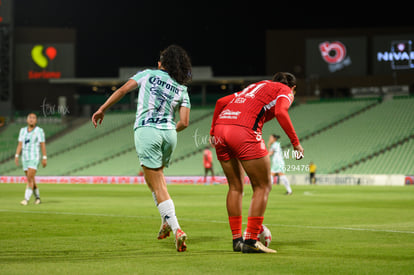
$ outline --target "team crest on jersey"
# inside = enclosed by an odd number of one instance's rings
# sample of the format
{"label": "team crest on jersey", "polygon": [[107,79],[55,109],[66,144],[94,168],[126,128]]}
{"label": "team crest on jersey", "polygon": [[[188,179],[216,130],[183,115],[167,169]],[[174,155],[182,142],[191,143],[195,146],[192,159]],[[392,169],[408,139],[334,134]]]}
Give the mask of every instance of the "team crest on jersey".
{"label": "team crest on jersey", "polygon": [[292,103],[294,99],[294,97],[292,93],[289,93],[288,96],[291,101]]}

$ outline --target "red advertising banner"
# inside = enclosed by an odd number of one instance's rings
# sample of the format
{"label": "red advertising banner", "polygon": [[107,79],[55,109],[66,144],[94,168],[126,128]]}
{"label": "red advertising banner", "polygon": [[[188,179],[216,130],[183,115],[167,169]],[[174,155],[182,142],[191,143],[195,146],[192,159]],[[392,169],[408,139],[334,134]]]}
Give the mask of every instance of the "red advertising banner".
{"label": "red advertising banner", "polygon": [[[145,184],[144,176],[36,176],[36,182],[39,183],[62,184]],[[214,180],[210,177],[207,177],[206,183],[203,176],[167,176],[166,180],[168,184],[207,184],[211,183],[218,184],[227,184],[227,180],[226,177],[220,176],[215,177]],[[26,183],[28,179],[24,176],[0,176],[0,183],[6,183],[10,184],[19,183]],[[248,178],[246,176],[246,183],[248,182]]]}

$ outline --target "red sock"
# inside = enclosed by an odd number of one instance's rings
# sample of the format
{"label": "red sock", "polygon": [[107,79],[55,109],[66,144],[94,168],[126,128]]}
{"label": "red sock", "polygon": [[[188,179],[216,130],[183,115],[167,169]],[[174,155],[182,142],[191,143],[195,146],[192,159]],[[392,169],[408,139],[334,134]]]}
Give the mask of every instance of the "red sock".
{"label": "red sock", "polygon": [[257,237],[260,232],[262,225],[264,217],[248,217],[248,221],[247,226],[245,239],[253,239],[257,240]]}
{"label": "red sock", "polygon": [[242,237],[242,216],[229,216],[229,222],[233,237],[233,239],[236,239]]}

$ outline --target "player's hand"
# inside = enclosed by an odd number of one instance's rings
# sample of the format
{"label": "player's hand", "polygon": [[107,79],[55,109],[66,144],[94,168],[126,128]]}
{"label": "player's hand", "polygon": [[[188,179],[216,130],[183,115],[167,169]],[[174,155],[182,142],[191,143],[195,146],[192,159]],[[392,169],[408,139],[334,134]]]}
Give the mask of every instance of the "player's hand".
{"label": "player's hand", "polygon": [[16,166],[19,166],[19,158],[17,157],[15,157],[15,162]]}
{"label": "player's hand", "polygon": [[99,109],[99,110],[94,113],[92,117],[92,122],[95,128],[97,127],[98,121],[100,125],[101,124],[104,117],[104,112]]}
{"label": "player's hand", "polygon": [[42,159],[42,164],[43,168],[45,168],[47,164],[47,160],[46,159]]}
{"label": "player's hand", "polygon": [[304,151],[303,147],[299,144],[300,145],[294,146],[294,147],[296,158],[296,160],[299,160],[303,158],[304,156]]}

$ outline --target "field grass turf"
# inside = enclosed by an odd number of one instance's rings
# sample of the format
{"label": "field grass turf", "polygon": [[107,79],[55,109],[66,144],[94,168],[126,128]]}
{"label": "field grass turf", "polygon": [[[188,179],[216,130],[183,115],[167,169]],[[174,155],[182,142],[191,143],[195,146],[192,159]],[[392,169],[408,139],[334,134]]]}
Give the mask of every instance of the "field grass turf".
{"label": "field grass turf", "polygon": [[[160,224],[160,218],[149,191],[145,185],[64,185],[40,184],[40,190],[43,204],[34,206],[33,199],[27,207],[18,204],[23,198],[25,185],[21,184],[0,184],[0,274],[236,274],[414,274],[414,187],[324,186],[293,186],[294,195],[285,197],[283,186],[273,186],[264,222],[272,232],[273,240],[270,247],[277,250],[278,254],[245,254],[233,252],[225,205],[227,185],[206,186],[172,185],[168,187],[175,204],[178,218],[182,228],[188,235],[188,252],[176,253],[172,237],[164,240],[156,240]],[[252,192],[250,186],[246,186],[243,212],[244,229],[247,219],[247,212]]]}

